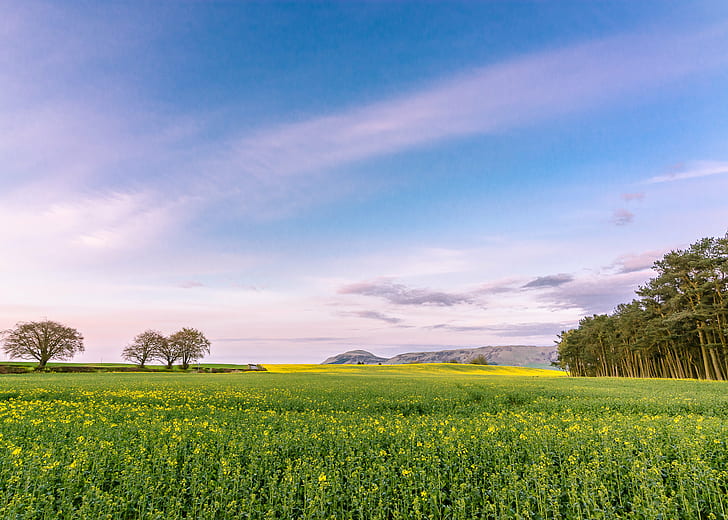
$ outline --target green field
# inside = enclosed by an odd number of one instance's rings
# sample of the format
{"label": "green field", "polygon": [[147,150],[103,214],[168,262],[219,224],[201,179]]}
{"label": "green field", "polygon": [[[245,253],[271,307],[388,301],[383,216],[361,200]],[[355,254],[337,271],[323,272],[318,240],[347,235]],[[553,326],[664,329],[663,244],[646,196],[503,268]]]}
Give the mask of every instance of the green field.
{"label": "green field", "polygon": [[451,366],[347,367],[307,368],[288,365],[257,373],[221,374],[148,373],[36,374],[0,376],[0,518],[219,519],[258,518],[375,519],[572,518],[708,519],[728,517],[728,387],[725,383],[669,380],[588,379],[534,375],[500,375],[491,367]]}
{"label": "green field", "polygon": [[[100,372],[105,371],[129,371],[133,370],[142,371],[138,366],[128,363],[84,363],[62,362],[48,362],[45,368],[49,371],[53,371],[57,369],[67,369],[70,373],[74,369],[92,369]],[[246,364],[227,364],[195,363],[190,366],[190,370],[197,370],[198,368],[203,370],[220,369],[245,370],[249,366]],[[1,361],[0,367],[14,367],[21,368],[28,372],[34,371],[38,365],[38,361]],[[168,372],[167,366],[156,364],[149,364],[144,367],[143,371],[159,371]],[[177,365],[173,367],[172,371],[182,371],[181,367]]]}

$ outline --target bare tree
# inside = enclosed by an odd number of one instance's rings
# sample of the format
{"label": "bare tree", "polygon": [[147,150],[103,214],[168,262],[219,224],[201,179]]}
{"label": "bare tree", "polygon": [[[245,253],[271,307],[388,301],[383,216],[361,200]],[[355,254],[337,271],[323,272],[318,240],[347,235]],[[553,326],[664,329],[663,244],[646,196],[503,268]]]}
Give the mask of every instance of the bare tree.
{"label": "bare tree", "polygon": [[122,355],[124,359],[137,363],[140,367],[144,367],[146,362],[156,357],[160,357],[160,352],[166,348],[167,340],[160,332],[152,330],[146,330],[136,336],[131,344],[124,348]]}
{"label": "bare tree", "polygon": [[199,330],[191,328],[185,328],[173,334],[169,338],[168,343],[175,351],[182,364],[182,368],[186,370],[192,362],[201,358],[210,353],[210,341]]}
{"label": "bare tree", "polygon": [[70,359],[78,352],[84,352],[83,337],[77,330],[49,320],[34,322],[19,322],[14,329],[9,329],[2,332],[3,342],[3,348],[6,354],[12,358],[29,359],[36,359],[39,363],[36,369],[43,369],[50,359]]}
{"label": "bare tree", "polygon": [[167,369],[172,369],[174,362],[180,358],[180,352],[178,346],[171,341],[171,337],[168,337],[164,343],[159,345],[157,349],[154,357],[164,362]]}

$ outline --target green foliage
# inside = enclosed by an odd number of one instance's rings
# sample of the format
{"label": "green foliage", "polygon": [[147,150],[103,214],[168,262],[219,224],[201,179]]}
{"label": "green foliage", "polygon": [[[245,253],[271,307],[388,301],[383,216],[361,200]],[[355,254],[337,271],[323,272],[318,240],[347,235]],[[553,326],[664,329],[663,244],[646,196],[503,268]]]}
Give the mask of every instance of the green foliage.
{"label": "green foliage", "polygon": [[487,365],[489,364],[488,360],[485,355],[481,354],[469,360],[468,363],[472,364],[481,365]]}
{"label": "green foliage", "polygon": [[577,376],[608,376],[690,378],[728,380],[728,235],[723,238],[704,238],[684,250],[672,251],[654,264],[657,275],[636,291],[638,298],[627,304],[620,304],[611,315],[596,315],[583,318],[576,329],[563,332],[559,338],[559,356],[562,367]]}
{"label": "green foliage", "polygon": [[458,375],[390,375],[270,374],[52,374],[0,377],[0,517],[31,519],[231,519],[301,518],[305,519],[484,518],[620,518],[725,519],[728,454],[728,394],[723,383],[689,381],[552,378]]}

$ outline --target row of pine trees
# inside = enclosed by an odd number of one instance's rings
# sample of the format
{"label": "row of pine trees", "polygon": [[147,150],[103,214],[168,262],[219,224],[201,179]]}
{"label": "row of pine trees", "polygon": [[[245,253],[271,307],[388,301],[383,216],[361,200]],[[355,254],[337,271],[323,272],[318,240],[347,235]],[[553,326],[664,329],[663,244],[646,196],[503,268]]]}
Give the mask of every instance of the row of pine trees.
{"label": "row of pine trees", "polygon": [[684,250],[671,251],[653,265],[656,275],[636,291],[637,298],[630,303],[619,305],[612,314],[596,315],[583,318],[577,328],[560,333],[558,347],[561,366],[575,376],[602,376],[687,378],[728,380],[728,234],[722,238],[704,238]]}

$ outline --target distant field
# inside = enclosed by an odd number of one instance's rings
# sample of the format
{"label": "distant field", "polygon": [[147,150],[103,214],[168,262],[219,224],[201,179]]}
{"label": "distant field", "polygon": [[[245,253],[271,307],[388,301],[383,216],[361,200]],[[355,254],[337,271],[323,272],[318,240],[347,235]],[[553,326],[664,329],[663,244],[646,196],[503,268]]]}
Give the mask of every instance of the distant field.
{"label": "distant field", "polygon": [[[558,377],[566,375],[563,371],[548,369],[486,365],[443,363],[426,363],[423,364],[369,365],[295,364],[269,364],[261,365],[268,371],[278,373],[318,373],[341,374],[432,374],[515,375],[522,375],[548,377]],[[65,368],[95,368],[105,371],[123,370],[136,367],[127,363],[82,363],[52,362],[47,364],[48,369]],[[203,363],[191,365],[190,370],[194,372],[198,368],[203,370],[214,369],[244,370],[248,368],[248,364],[218,364]],[[34,362],[1,362],[0,365],[22,367],[30,371],[38,364]],[[147,365],[146,370],[168,372],[165,366],[159,365]],[[173,371],[180,371],[180,367],[174,366]]]}
{"label": "distant field", "polygon": [[[58,362],[49,362],[46,366],[48,371],[81,372],[97,371],[102,372],[127,371],[141,371],[138,366],[127,363],[80,363]],[[232,364],[203,364],[192,364],[189,370],[192,372],[199,370],[206,371],[218,370],[222,371],[239,370],[247,370],[248,365]],[[0,374],[6,372],[8,368],[19,369],[23,369],[30,372],[34,370],[37,365],[37,362],[4,361],[0,363]],[[170,372],[164,365],[146,365],[143,370],[149,372]],[[171,372],[181,372],[181,367],[176,365],[172,368]]]}
{"label": "distant field", "polygon": [[424,364],[372,365],[296,364],[280,364],[264,365],[268,371],[276,373],[314,373],[337,374],[386,375],[482,375],[515,375],[549,377],[559,377],[567,375],[561,371],[532,368],[500,366],[492,365],[481,365],[446,363],[426,363]]}
{"label": "distant field", "polygon": [[[127,363],[91,363],[69,362],[49,362],[46,366],[50,368],[61,367],[95,367],[107,369],[108,368],[129,368],[137,366]],[[196,363],[190,366],[194,369],[200,366],[210,368],[225,368],[242,369],[248,366],[244,365],[238,364],[218,364],[202,363],[198,365]],[[39,363],[31,361],[2,361],[0,364],[5,365],[26,367],[30,369],[34,368]],[[149,364],[145,368],[153,370],[166,370],[165,365]],[[180,367],[175,366],[175,370]]]}
{"label": "distant field", "polygon": [[726,518],[728,479],[728,385],[715,382],[542,377],[544,372],[521,369],[522,376],[483,377],[508,371],[503,367],[465,365],[331,366],[269,365],[270,372],[221,374],[145,373],[36,374],[0,376],[0,518],[221,519],[357,519],[590,518],[693,519]]}

